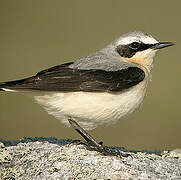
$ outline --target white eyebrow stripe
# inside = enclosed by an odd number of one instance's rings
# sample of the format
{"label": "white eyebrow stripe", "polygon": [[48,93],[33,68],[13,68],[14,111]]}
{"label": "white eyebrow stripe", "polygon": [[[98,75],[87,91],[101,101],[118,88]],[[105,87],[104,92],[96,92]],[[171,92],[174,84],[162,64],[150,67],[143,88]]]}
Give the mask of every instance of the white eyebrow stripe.
{"label": "white eyebrow stripe", "polygon": [[153,44],[158,43],[158,41],[152,37],[150,36],[140,36],[142,35],[138,36],[133,36],[132,35],[125,37],[121,37],[121,38],[117,40],[116,44],[117,46],[120,45],[125,45],[130,44],[134,42],[141,42],[145,44]]}

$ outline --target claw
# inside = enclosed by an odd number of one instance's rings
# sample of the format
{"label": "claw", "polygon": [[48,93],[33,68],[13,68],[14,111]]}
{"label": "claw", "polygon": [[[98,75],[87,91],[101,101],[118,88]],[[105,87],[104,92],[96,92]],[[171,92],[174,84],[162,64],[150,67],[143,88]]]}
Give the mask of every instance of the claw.
{"label": "claw", "polygon": [[86,147],[88,150],[100,152],[102,154],[106,156],[110,156],[127,157],[131,155],[127,154],[129,155],[121,153],[120,151],[115,149],[111,149],[105,146],[103,146],[103,142],[102,141],[98,143],[94,139],[94,138],[87,133],[81,126],[80,128],[80,125],[70,117],[68,117],[68,120],[72,127],[85,139],[87,143],[84,143],[78,140],[75,140],[76,144],[79,143],[77,144],[82,144],[86,145]]}

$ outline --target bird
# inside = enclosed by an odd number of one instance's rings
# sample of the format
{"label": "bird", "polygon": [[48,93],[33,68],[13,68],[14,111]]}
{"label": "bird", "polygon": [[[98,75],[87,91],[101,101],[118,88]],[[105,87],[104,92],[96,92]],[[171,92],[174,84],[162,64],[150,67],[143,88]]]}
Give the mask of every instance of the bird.
{"label": "bird", "polygon": [[141,31],[134,31],[122,35],[98,51],[80,59],[48,68],[39,72],[34,76],[18,80],[0,83],[0,90],[3,91],[18,92],[32,97],[34,101],[41,105],[50,115],[52,115],[67,126],[71,126],[90,144],[95,147],[102,148],[103,146],[102,142],[98,143],[87,131],[105,125],[109,125],[117,122],[124,117],[130,114],[140,107],[148,89],[151,79],[151,72],[153,65],[153,58],[158,50],[175,44],[171,42],[159,42],[149,34]]}

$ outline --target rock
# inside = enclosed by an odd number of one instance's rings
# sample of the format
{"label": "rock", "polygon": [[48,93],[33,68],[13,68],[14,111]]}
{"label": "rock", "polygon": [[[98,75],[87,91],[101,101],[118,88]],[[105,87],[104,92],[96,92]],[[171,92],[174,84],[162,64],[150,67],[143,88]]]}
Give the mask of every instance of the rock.
{"label": "rock", "polygon": [[99,152],[87,150],[86,145],[71,143],[71,140],[58,140],[54,138],[25,138],[19,141],[7,141],[1,140],[0,147],[0,179],[19,179],[17,180],[32,179],[36,180],[45,179],[63,179],[67,180],[72,179],[132,179],[136,180],[141,179],[181,179],[181,158],[180,154],[181,150],[179,149],[169,152],[154,152],[142,151],[144,152],[136,151],[128,151],[122,148],[116,147],[109,147],[110,149],[118,151],[123,154],[130,154],[126,157],[120,156],[107,156],[103,155]]}

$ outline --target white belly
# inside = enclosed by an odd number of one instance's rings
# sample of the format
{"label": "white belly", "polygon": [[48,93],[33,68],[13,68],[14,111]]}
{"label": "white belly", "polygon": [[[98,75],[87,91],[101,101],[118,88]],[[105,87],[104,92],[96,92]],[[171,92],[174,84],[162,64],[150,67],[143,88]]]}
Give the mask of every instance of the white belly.
{"label": "white belly", "polygon": [[145,80],[140,83],[127,91],[115,93],[109,93],[105,92],[101,93],[83,92],[74,92],[68,93],[50,92],[43,95],[34,95],[35,100],[45,108],[47,112],[55,117],[60,120],[63,124],[70,126],[66,117],[70,116],[82,127],[86,130],[90,130],[102,125],[107,125],[119,121],[122,117],[131,113],[137,108],[138,108],[142,101],[145,95],[146,91],[147,81]]}

